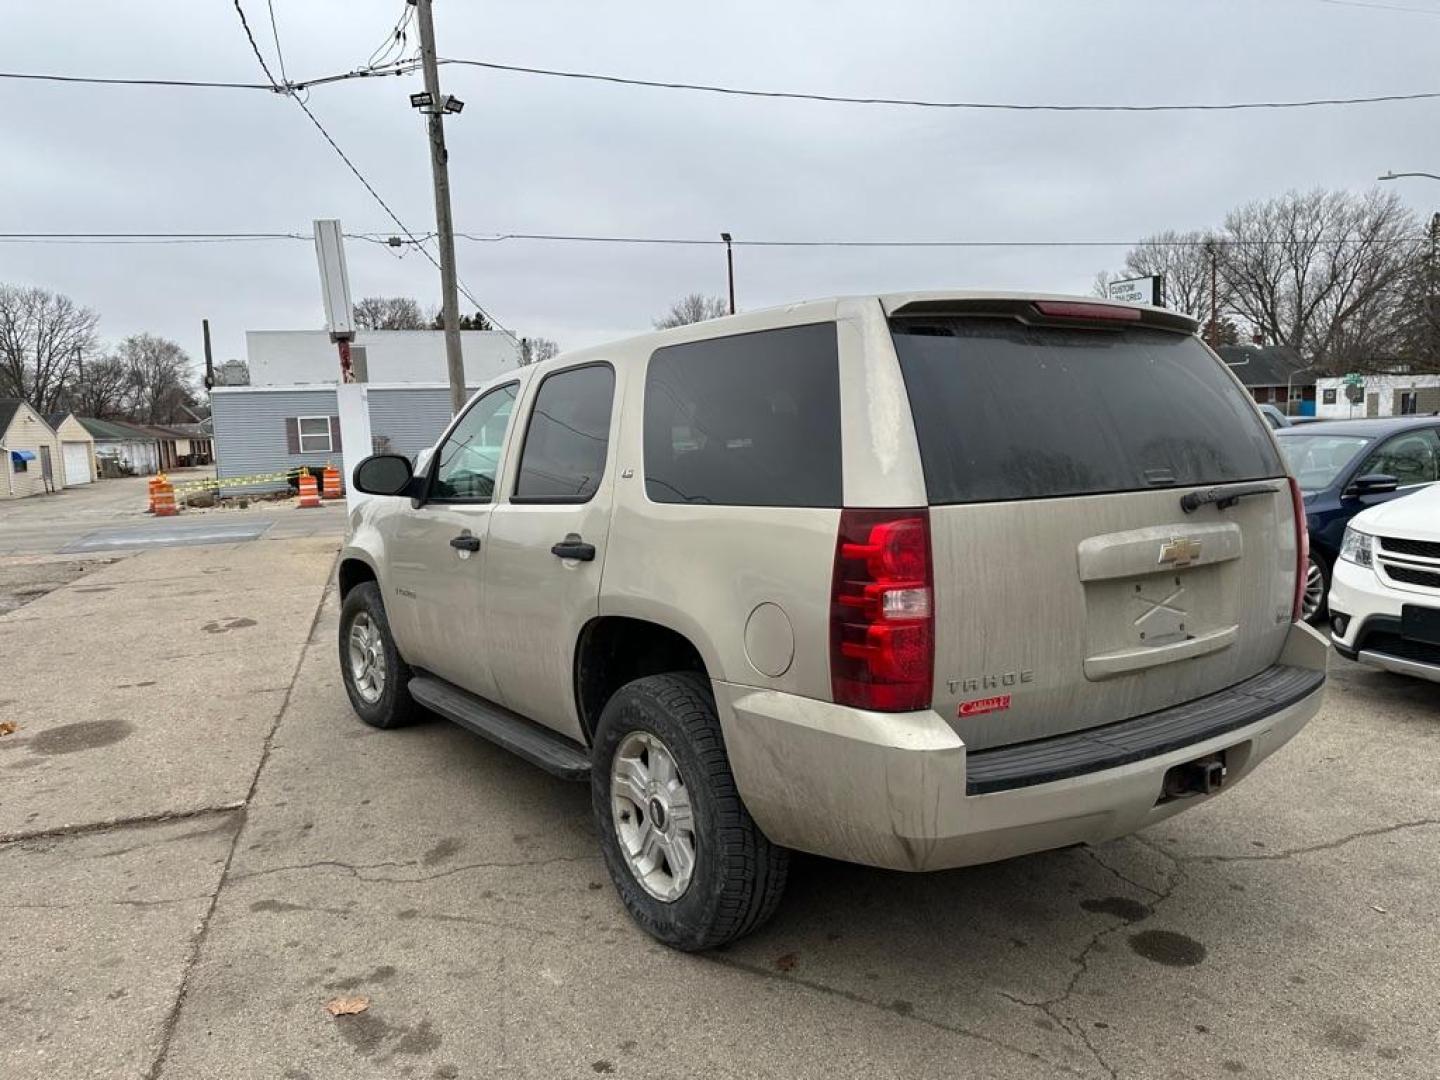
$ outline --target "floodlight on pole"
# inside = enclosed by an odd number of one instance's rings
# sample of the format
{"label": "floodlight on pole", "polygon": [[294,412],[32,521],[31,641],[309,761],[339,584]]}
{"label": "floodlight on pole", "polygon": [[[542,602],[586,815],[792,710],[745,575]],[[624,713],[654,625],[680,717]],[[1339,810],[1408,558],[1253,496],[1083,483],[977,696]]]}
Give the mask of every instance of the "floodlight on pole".
{"label": "floodlight on pole", "polygon": [[722,232],[720,236],[726,247],[728,290],[728,305],[729,315],[736,314],[732,238],[730,232]]}
{"label": "floodlight on pole", "polygon": [[427,111],[433,106],[433,96],[427,91],[420,91],[409,95],[409,100],[412,107],[419,109],[423,111]]}

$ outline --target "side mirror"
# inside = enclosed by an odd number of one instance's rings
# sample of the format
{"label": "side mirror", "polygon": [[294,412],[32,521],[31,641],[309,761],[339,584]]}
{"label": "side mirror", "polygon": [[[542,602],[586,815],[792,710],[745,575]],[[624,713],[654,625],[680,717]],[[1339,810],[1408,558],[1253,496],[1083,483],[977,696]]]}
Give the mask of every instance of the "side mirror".
{"label": "side mirror", "polygon": [[406,493],[413,476],[409,459],[403,455],[393,454],[377,454],[362,460],[353,471],[353,488],[365,494],[388,496],[398,496]]}
{"label": "side mirror", "polygon": [[1399,486],[1399,480],[1394,476],[1380,473],[1364,474],[1354,479],[1345,494],[1350,497],[1355,497],[1373,494],[1391,493],[1397,490]]}

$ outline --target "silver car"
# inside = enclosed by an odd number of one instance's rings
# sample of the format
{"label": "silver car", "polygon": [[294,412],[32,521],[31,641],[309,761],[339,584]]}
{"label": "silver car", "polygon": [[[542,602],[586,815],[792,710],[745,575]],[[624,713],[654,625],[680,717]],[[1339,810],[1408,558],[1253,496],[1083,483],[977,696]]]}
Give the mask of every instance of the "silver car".
{"label": "silver car", "polygon": [[1327,643],[1298,620],[1307,545],[1300,496],[1254,403],[1185,317],[1159,309],[1053,296],[938,291],[810,302],[663,331],[516,370],[479,390],[416,472],[406,458],[379,454],[354,469],[354,487],[373,496],[355,513],[340,567],[340,661],[349,698],[364,722],[386,728],[437,712],[560,776],[589,782],[600,847],[622,900],[642,928],[676,949],[708,949],[756,928],[779,904],[792,849],[912,872],[969,865],[1131,833],[1227,790],[1300,730],[1321,705]]}

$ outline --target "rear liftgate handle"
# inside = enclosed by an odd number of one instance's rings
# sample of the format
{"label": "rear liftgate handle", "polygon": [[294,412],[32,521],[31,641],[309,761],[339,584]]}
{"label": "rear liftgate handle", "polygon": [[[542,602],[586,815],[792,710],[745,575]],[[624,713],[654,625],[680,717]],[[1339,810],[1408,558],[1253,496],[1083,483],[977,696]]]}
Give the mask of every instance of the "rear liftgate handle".
{"label": "rear liftgate handle", "polygon": [[578,533],[569,533],[564,540],[552,546],[551,553],[563,559],[573,559],[581,561],[593,561],[596,555],[595,545],[584,542]]}

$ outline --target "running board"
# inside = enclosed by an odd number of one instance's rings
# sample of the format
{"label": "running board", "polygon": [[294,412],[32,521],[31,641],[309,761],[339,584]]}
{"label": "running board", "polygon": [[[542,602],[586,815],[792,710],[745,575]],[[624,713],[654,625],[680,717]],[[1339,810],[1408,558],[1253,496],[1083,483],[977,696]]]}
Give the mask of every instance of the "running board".
{"label": "running board", "polygon": [[590,758],[584,747],[517,714],[431,675],[417,675],[408,682],[409,693],[422,706],[489,740],[553,775],[569,780],[588,781],[591,769]]}

